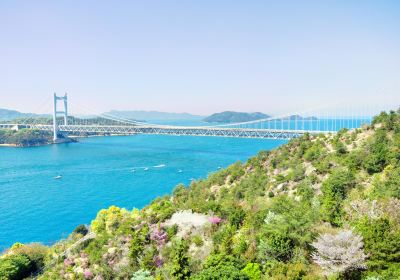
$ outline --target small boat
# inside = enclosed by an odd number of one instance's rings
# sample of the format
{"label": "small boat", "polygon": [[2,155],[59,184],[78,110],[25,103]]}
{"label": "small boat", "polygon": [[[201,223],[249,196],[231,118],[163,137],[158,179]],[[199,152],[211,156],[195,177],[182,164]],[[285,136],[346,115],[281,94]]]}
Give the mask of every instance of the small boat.
{"label": "small boat", "polygon": [[159,164],[161,165],[152,166],[155,168],[161,168],[167,166],[164,164]]}
{"label": "small boat", "polygon": [[55,177],[53,178],[55,179],[61,179],[62,177],[63,176],[59,175]]}
{"label": "small boat", "polygon": [[136,172],[136,170],[134,169],[132,169],[131,172]]}
{"label": "small boat", "polygon": [[223,167],[219,166],[218,167],[217,169],[221,169]]}
{"label": "small boat", "polygon": [[180,169],[179,168],[178,173],[182,173],[184,171]]}
{"label": "small boat", "polygon": [[149,168],[146,167],[142,170],[146,171],[150,169]]}

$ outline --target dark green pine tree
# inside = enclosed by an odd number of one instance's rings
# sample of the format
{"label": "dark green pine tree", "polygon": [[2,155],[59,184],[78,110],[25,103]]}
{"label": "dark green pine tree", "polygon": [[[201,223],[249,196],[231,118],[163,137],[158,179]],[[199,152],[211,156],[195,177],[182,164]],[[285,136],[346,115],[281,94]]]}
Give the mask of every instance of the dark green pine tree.
{"label": "dark green pine tree", "polygon": [[172,272],[171,273],[174,278],[178,280],[184,280],[189,279],[190,275],[189,264],[189,259],[187,255],[186,256],[187,247],[186,243],[184,241],[180,241],[177,245],[174,251],[173,260]]}

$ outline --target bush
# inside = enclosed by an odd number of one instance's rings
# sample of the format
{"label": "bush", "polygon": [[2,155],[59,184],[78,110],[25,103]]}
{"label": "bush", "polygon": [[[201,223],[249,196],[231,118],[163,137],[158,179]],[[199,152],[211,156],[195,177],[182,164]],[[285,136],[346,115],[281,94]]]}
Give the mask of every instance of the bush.
{"label": "bush", "polygon": [[33,266],[31,262],[28,257],[23,255],[17,254],[13,254],[0,259],[0,279],[9,280],[19,280],[29,276],[30,273],[33,272]]}
{"label": "bush", "polygon": [[291,253],[294,247],[293,242],[288,235],[283,232],[272,232],[267,238],[266,240],[261,240],[259,247],[259,256],[261,260],[271,260],[275,259],[281,261],[288,261],[291,257]]}
{"label": "bush", "polygon": [[73,233],[80,234],[84,236],[88,233],[89,230],[88,229],[86,225],[81,225],[77,226],[74,230]]}
{"label": "bush", "polygon": [[146,270],[139,270],[135,272],[132,277],[131,280],[154,280],[154,277],[152,277],[150,272]]}
{"label": "bush", "polygon": [[192,239],[194,244],[198,247],[199,247],[203,246],[204,242],[201,236],[197,235],[194,235]]}
{"label": "bush", "polygon": [[249,263],[242,269],[242,273],[243,272],[248,276],[250,280],[260,280],[261,278],[261,272],[260,265],[256,263]]}
{"label": "bush", "polygon": [[39,243],[30,243],[32,244],[28,244],[24,245],[22,244],[18,246],[13,246],[11,250],[15,254],[17,254],[25,256],[30,260],[32,267],[32,271],[36,271],[39,270],[44,267],[44,264],[45,258],[49,250],[49,248]]}

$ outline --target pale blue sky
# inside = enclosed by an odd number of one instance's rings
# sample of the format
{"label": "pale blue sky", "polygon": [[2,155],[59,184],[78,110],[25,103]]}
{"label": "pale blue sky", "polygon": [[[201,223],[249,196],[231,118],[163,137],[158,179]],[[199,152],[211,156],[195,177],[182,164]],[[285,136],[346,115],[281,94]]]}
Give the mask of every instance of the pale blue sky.
{"label": "pale blue sky", "polygon": [[205,114],[224,110],[257,111],[268,113],[288,112],[345,99],[352,103],[358,100],[393,99],[400,95],[400,1],[227,1],[209,0],[187,1],[102,1],[96,0],[34,1],[0,0],[0,107],[29,111],[34,110],[54,91],[61,93],[68,91],[71,101],[99,111],[114,109],[134,109]]}

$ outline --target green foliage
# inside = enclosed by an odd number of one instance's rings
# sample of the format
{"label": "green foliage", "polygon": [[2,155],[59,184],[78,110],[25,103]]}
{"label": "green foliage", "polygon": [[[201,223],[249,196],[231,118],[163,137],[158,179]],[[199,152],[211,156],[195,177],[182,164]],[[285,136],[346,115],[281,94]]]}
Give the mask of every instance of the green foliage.
{"label": "green foliage", "polygon": [[387,131],[383,129],[377,129],[374,136],[371,141],[368,142],[365,148],[366,153],[365,157],[363,161],[363,166],[369,174],[373,174],[382,171],[385,167],[388,162],[389,157],[388,156],[389,152],[388,145],[389,141],[387,137]]}
{"label": "green foliage", "polygon": [[129,214],[127,210],[122,208],[122,209],[112,205],[109,209],[104,209],[100,211],[97,215],[96,219],[92,221],[91,226],[92,230],[97,234],[105,234],[103,233],[112,234],[123,224],[124,220],[129,218]]}
{"label": "green foliage", "polygon": [[249,280],[250,278],[245,272],[241,271],[244,265],[243,261],[237,259],[230,255],[219,254],[209,256],[203,266],[203,270],[199,273],[195,275],[191,279],[198,280],[216,280],[220,279],[229,280]]}
{"label": "green foliage", "polygon": [[234,207],[230,209],[228,219],[229,223],[233,226],[237,228],[239,228],[243,222],[243,221],[245,217],[245,211],[238,206],[239,207]]}
{"label": "green foliage", "polygon": [[346,170],[340,169],[336,169],[323,184],[322,189],[323,195],[322,199],[323,213],[325,219],[333,225],[337,226],[341,224],[341,219],[343,215],[342,203],[344,199],[345,199],[350,188],[354,187],[354,177],[352,173]]}
{"label": "green foliage", "polygon": [[154,280],[154,278],[149,271],[145,270],[139,270],[135,272],[132,277],[131,280]]}
{"label": "green foliage", "polygon": [[293,242],[290,237],[286,233],[282,232],[273,232],[264,240],[260,240],[259,251],[259,258],[262,260],[270,260],[275,259],[281,261],[287,261],[291,258],[291,254],[294,246]]}
{"label": "green foliage", "polygon": [[274,262],[271,262],[267,263],[266,268],[267,266],[267,275],[270,277],[266,279],[283,280],[301,280],[307,273],[307,268],[304,264],[300,263],[290,263],[286,264],[281,262],[272,261]]}
{"label": "green foliage", "polygon": [[19,254],[14,254],[1,258],[0,259],[0,280],[19,280],[29,276],[30,273],[33,272],[33,266],[31,262],[27,256]]}
{"label": "green foliage", "polygon": [[14,144],[18,146],[33,146],[46,144],[52,142],[52,136],[50,132],[31,129],[21,129],[17,131],[0,129],[0,144]]}
{"label": "green foliage", "polygon": [[139,262],[142,251],[143,252],[146,239],[146,236],[148,232],[148,228],[146,227],[144,228],[143,228],[139,231],[134,231],[132,234],[132,238],[130,243],[129,252],[129,256],[131,263],[133,267],[139,267]]}
{"label": "green foliage", "polygon": [[207,268],[203,270],[199,273],[195,275],[190,279],[194,280],[248,280],[250,279],[246,273],[241,271],[235,267],[231,266],[222,266],[218,267],[213,267]]}
{"label": "green foliage", "polygon": [[88,233],[89,230],[88,229],[86,225],[81,225],[77,226],[74,230],[73,233],[80,234],[84,236]]}
{"label": "green foliage", "polygon": [[400,263],[400,230],[393,225],[393,222],[385,218],[381,218],[376,220],[372,220],[365,218],[358,222],[356,227],[363,237],[364,241],[365,251],[369,254],[368,263],[368,267],[373,269],[384,270],[388,269],[389,267]]}
{"label": "green foliage", "polygon": [[30,244],[19,244],[18,246],[14,246],[17,245],[15,243],[11,249],[11,250],[13,254],[21,255],[26,256],[30,260],[32,271],[37,271],[43,268],[45,264],[45,258],[49,251],[49,248],[39,243],[32,243]]}
{"label": "green foliage", "polygon": [[400,200],[400,167],[396,167],[398,168],[392,168],[386,171],[383,179],[376,182],[374,192],[375,195],[379,197],[392,197],[399,198]]}
{"label": "green foliage", "polygon": [[174,278],[174,279],[181,280],[189,279],[191,273],[189,269],[189,259],[186,253],[188,248],[187,249],[187,244],[183,241],[181,241],[176,244],[176,248],[174,248],[172,265],[171,274]]}
{"label": "green foliage", "polygon": [[203,246],[204,242],[201,236],[197,235],[193,236],[192,240],[194,244],[198,247],[199,247]]}
{"label": "green foliage", "polygon": [[248,263],[242,270],[249,278],[251,280],[261,280],[261,276],[262,276],[260,265],[257,263]]}
{"label": "green foliage", "polygon": [[178,225],[174,224],[174,225],[167,227],[164,228],[164,229],[166,232],[169,240],[171,239],[177,234],[178,230]]}

